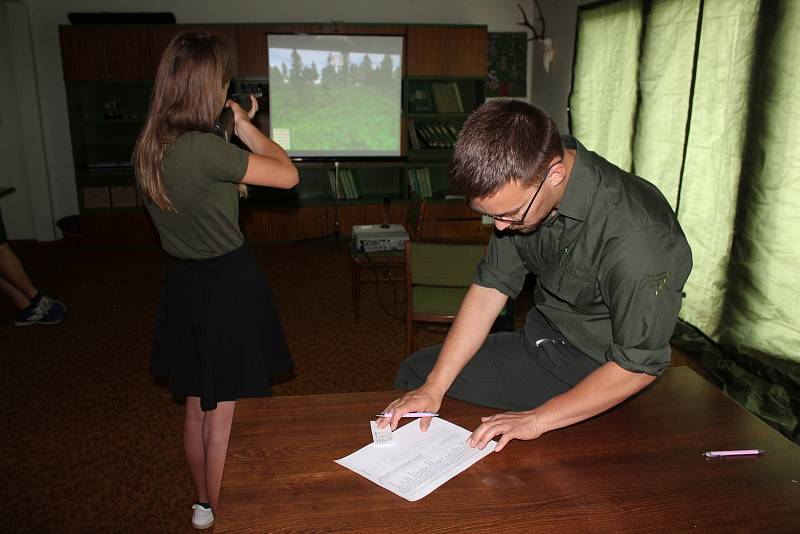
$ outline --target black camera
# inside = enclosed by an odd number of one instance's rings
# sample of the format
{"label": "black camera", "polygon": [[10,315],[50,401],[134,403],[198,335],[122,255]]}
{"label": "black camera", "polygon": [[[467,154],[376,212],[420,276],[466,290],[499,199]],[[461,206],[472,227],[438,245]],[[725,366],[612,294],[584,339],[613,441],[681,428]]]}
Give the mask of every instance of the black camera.
{"label": "black camera", "polygon": [[[225,107],[212,128],[212,132],[229,142],[233,134],[235,122],[233,112],[230,108]],[[237,103],[246,111],[250,111],[252,104],[251,93],[233,93],[227,98]],[[258,98],[262,95],[257,93],[252,95]]]}

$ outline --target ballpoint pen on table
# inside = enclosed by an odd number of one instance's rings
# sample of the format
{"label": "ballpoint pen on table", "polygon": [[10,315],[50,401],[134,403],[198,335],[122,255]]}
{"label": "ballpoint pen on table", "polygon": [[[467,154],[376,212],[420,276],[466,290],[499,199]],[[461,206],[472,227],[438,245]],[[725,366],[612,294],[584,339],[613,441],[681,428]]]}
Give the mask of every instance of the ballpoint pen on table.
{"label": "ballpoint pen on table", "polygon": [[703,455],[708,458],[722,458],[726,457],[749,456],[755,456],[762,455],[765,451],[761,449],[745,449],[743,450],[730,450],[708,451],[704,452]]}
{"label": "ballpoint pen on table", "polygon": [[[439,415],[438,413],[428,412],[408,412],[400,417],[438,417]],[[393,413],[391,411],[386,413],[380,413],[376,414],[376,417],[383,418],[388,418],[392,417]]]}

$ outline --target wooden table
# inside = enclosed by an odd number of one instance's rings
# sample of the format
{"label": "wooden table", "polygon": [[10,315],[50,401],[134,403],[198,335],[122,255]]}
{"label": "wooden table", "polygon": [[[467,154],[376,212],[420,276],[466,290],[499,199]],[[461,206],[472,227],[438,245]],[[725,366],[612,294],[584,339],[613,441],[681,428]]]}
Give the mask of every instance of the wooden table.
{"label": "wooden table", "polygon": [[[745,410],[687,367],[669,368],[652,387],[607,413],[580,424],[546,434],[535,441],[513,441],[500,453],[490,455],[419,501],[410,503],[333,462],[371,441],[368,420],[396,395],[392,392],[244,399],[237,404],[224,475],[215,532],[335,531],[340,532],[564,532],[587,531],[800,532],[800,448]],[[480,416],[496,412],[445,398],[441,411],[444,418],[467,428],[476,428]],[[764,456],[732,459],[705,459],[704,450],[764,448]]]}

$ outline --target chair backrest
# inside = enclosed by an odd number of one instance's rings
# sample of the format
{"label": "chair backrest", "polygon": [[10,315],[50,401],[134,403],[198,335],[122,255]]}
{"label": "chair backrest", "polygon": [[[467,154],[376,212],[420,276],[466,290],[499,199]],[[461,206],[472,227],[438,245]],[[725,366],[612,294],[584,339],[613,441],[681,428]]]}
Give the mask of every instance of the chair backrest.
{"label": "chair backrest", "polygon": [[466,287],[470,286],[474,277],[475,267],[484,255],[486,246],[482,244],[463,244],[414,242],[407,244],[407,258],[409,262],[408,268],[413,286]]}
{"label": "chair backrest", "polygon": [[411,240],[415,240],[419,238],[421,231],[424,209],[424,200],[418,192],[411,191],[409,199],[406,221],[406,230]]}

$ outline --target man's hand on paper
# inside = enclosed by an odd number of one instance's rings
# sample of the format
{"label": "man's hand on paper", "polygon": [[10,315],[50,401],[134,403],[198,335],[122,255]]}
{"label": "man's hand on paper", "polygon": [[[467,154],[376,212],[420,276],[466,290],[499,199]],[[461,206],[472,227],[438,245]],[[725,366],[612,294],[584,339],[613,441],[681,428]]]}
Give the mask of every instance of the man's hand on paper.
{"label": "man's hand on paper", "polygon": [[[442,400],[442,396],[434,393],[424,385],[422,387],[408,392],[404,395],[390,403],[382,413],[393,413],[391,418],[382,418],[378,419],[378,428],[381,429],[389,423],[393,431],[396,429],[402,416],[407,413],[412,412],[426,412],[437,413],[441,405]],[[431,423],[431,417],[424,417],[420,419],[420,428],[423,432],[427,431]]]}
{"label": "man's hand on paper", "polygon": [[468,446],[473,447],[484,448],[488,442],[497,436],[501,435],[494,452],[500,452],[511,439],[529,440],[537,438],[543,433],[534,411],[525,412],[507,412],[481,418],[482,423],[468,439]]}

